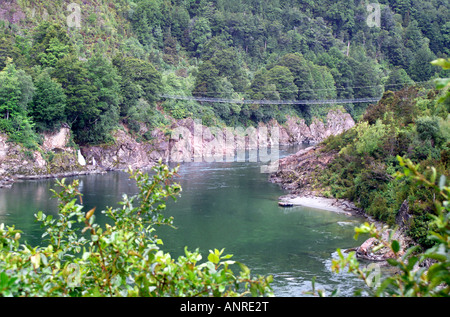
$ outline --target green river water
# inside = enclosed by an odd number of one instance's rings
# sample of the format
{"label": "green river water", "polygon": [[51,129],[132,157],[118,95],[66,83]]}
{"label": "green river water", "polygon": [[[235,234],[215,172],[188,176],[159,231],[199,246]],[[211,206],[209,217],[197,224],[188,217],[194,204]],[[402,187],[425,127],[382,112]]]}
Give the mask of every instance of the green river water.
{"label": "green river water", "polygon": [[[206,260],[209,249],[225,249],[225,254],[233,254],[233,259],[248,265],[253,274],[274,275],[273,289],[277,297],[297,297],[308,296],[304,293],[311,290],[311,281],[315,276],[317,287],[329,292],[338,288],[341,296],[351,296],[354,290],[361,287],[361,281],[349,274],[334,274],[330,269],[332,257],[336,256],[336,249],[354,247],[363,241],[353,239],[354,227],[361,223],[362,219],[317,209],[300,207],[283,208],[278,206],[278,197],[287,193],[279,185],[268,182],[268,174],[260,173],[261,162],[194,162],[181,164],[177,180],[183,188],[181,197],[175,202],[168,202],[166,214],[174,217],[175,229],[167,227],[157,227],[156,233],[164,242],[162,248],[174,257],[184,253],[185,245],[191,250],[198,248]],[[53,179],[16,182],[11,188],[0,189],[0,222],[24,230],[23,239],[34,245],[39,243],[42,230],[34,220],[33,214],[40,210],[48,214],[56,213],[57,202],[51,198],[50,189],[56,187]],[[86,210],[96,206],[98,211],[107,206],[115,206],[124,193],[131,195],[137,190],[125,172],[110,172],[105,174],[78,176]],[[288,148],[281,151],[282,156],[294,152],[299,148]]]}

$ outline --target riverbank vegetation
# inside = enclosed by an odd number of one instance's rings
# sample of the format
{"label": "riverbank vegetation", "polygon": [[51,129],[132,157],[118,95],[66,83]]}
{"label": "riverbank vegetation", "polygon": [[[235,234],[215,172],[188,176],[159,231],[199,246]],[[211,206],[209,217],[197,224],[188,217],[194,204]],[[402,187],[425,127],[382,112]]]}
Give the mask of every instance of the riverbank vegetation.
{"label": "riverbank vegetation", "polygon": [[387,92],[378,104],[370,106],[358,125],[338,136],[327,139],[324,143],[323,152],[337,152],[336,158],[316,176],[317,186],[322,187],[323,193],[338,198],[344,198],[353,201],[369,215],[390,225],[395,225],[398,213],[403,203],[408,207],[407,233],[424,247],[432,246],[427,237],[435,198],[430,189],[423,187],[414,187],[407,180],[399,180],[391,175],[402,169],[396,157],[402,156],[421,166],[420,172],[424,172],[428,167],[433,166],[437,174],[449,177],[450,155],[450,116],[449,99],[441,100],[447,92],[422,91],[415,88],[408,88],[399,92]]}
{"label": "riverbank vegetation", "polygon": [[[82,197],[78,190],[78,180],[68,185],[64,179],[58,182],[60,188],[54,192],[60,204],[57,218],[40,211],[35,214],[36,219],[45,228],[42,245],[36,246],[21,241],[21,232],[13,227],[0,225],[0,296],[29,297],[83,297],[87,296],[104,297],[160,297],[247,296],[273,296],[270,286],[273,277],[252,276],[249,269],[243,264],[232,260],[232,255],[224,254],[224,250],[211,250],[205,261],[198,250],[192,251],[185,247],[185,255],[175,259],[161,248],[163,242],[156,235],[157,228],[162,225],[172,225],[172,218],[164,215],[166,199],[176,199],[181,190],[180,186],[172,181],[177,169],[171,170],[166,166],[161,164],[154,168],[152,174],[129,170],[130,178],[136,182],[139,192],[132,197],[124,196],[119,208],[108,208],[102,211],[90,210],[83,210]],[[101,226],[94,221],[99,212],[103,212],[109,220],[105,226]]]}
{"label": "riverbank vegetation", "polygon": [[[373,224],[365,224],[355,229],[355,238],[362,233],[368,233],[379,242],[378,248],[388,248],[394,256],[386,260],[390,265],[398,269],[398,273],[381,280],[379,275],[375,277],[371,269],[361,267],[352,251],[347,257],[338,249],[339,258],[333,261],[332,270],[339,272],[347,270],[356,274],[368,285],[372,296],[440,296],[449,297],[450,270],[449,217],[450,206],[449,201],[450,189],[448,185],[450,158],[449,154],[450,144],[450,78],[445,78],[437,81],[437,88],[443,90],[438,94],[421,94],[416,90],[407,89],[397,93],[386,93],[381,101],[367,110],[361,123],[354,128],[337,137],[332,137],[325,141],[323,151],[338,151],[336,157],[318,177],[318,187],[325,186],[330,195],[355,201],[370,216],[385,223],[392,228],[399,228],[415,240],[415,245],[411,246],[400,245],[399,241],[393,238],[392,231],[386,235]],[[432,63],[450,70],[450,60],[440,59]]]}
{"label": "riverbank vegetation", "polygon": [[[449,218],[450,206],[449,201],[450,187],[446,186],[446,178],[444,174],[437,178],[436,169],[431,169],[431,173],[423,174],[419,172],[420,166],[412,163],[409,159],[405,160],[401,157],[397,157],[402,170],[395,174],[397,179],[406,179],[414,183],[415,188],[425,187],[433,193],[435,213],[429,214],[431,226],[427,233],[429,240],[433,242],[432,246],[422,251],[419,245],[412,246],[401,252],[402,247],[398,240],[394,239],[392,231],[384,235],[386,228],[379,229],[373,224],[366,223],[355,229],[355,240],[361,233],[367,233],[379,242],[378,248],[387,248],[395,256],[386,261],[393,267],[397,269],[397,273],[383,278],[379,274],[375,274],[370,266],[364,268],[356,258],[353,251],[347,256],[338,248],[338,258],[333,260],[332,267],[333,272],[352,272],[363,280],[369,288],[369,295],[381,297],[448,297],[450,290],[449,282],[450,278],[450,250],[449,237],[450,229]],[[317,291],[317,295],[324,296],[323,291]]]}

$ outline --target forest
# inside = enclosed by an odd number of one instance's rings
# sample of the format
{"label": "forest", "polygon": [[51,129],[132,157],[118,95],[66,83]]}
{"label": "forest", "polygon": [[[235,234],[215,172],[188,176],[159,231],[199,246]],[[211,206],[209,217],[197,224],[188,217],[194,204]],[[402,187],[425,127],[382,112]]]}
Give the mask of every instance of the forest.
{"label": "forest", "polygon": [[[380,1],[380,25],[374,27],[367,23],[370,14],[364,1],[219,1],[194,0],[186,1],[140,0],[134,1],[85,1],[79,4],[79,25],[71,27],[68,21],[75,12],[67,11],[68,1],[3,1],[0,19],[0,128],[14,140],[32,148],[39,140],[39,132],[54,130],[64,124],[72,129],[76,144],[98,144],[111,142],[110,132],[125,123],[132,131],[139,132],[139,122],[152,127],[166,125],[168,116],[177,119],[191,117],[202,119],[205,125],[247,126],[275,119],[282,124],[288,115],[300,116],[310,123],[313,117],[323,118],[330,109],[330,105],[276,105],[212,103],[161,98],[161,94],[234,99],[277,100],[296,99],[301,100],[381,97],[383,92],[400,90],[408,85],[424,88],[434,88],[433,79],[446,76],[445,70],[429,63],[435,59],[449,55],[450,39],[449,5],[447,1],[416,1],[412,0]],[[356,120],[362,117],[368,104],[356,103],[333,106],[345,109]]]}

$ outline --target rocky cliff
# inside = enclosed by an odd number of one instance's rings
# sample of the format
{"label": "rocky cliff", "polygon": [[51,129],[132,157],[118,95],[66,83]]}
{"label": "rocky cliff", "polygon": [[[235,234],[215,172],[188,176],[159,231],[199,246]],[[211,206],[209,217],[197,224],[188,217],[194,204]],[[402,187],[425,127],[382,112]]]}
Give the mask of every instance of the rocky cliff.
{"label": "rocky cliff", "polygon": [[314,143],[318,143],[332,135],[337,135],[353,127],[356,124],[350,115],[339,110],[331,110],[327,116],[325,122],[317,119],[314,119],[310,126],[307,126],[304,120],[292,117],[289,117],[286,123],[282,126],[280,126],[281,131],[280,138],[280,143],[285,144]]}
{"label": "rocky cliff", "polygon": [[314,191],[314,173],[326,168],[329,163],[334,159],[336,153],[330,153],[322,152],[322,147],[315,145],[301,150],[294,154],[281,159],[278,162],[278,169],[270,175],[270,182],[277,183],[294,195],[302,195],[307,196],[320,194]]}
{"label": "rocky cliff", "polygon": [[87,166],[80,165],[79,152],[73,147],[69,146],[71,131],[67,128],[62,128],[55,133],[47,134],[43,134],[43,143],[35,150],[28,149],[20,145],[8,141],[8,137],[4,134],[0,134],[0,187],[10,186],[16,179],[27,179],[51,177],[63,177],[76,174],[88,173],[90,171]]}
{"label": "rocky cliff", "polygon": [[69,128],[63,128],[52,134],[43,135],[43,143],[38,150],[31,151],[13,143],[8,143],[6,135],[0,135],[0,186],[10,184],[14,179],[21,178],[58,177],[83,173],[101,172],[109,170],[123,169],[129,166],[133,168],[143,168],[150,167],[160,160],[164,162],[180,162],[224,160],[234,158],[241,150],[258,149],[270,147],[277,147],[281,144],[317,143],[329,136],[338,134],[350,128],[355,124],[350,115],[334,109],[327,116],[326,123],[316,120],[308,127],[303,119],[291,117],[282,125],[275,121],[245,129],[217,128],[204,126],[198,121],[191,119],[173,120],[172,125],[165,130],[155,128],[150,134],[150,140],[143,142],[138,142],[125,125],[115,131],[113,135],[115,141],[111,144],[92,146],[81,146],[79,150],[70,145],[70,132]]}
{"label": "rocky cliff", "polygon": [[89,165],[99,166],[105,169],[122,169],[129,165],[133,167],[145,167],[150,166],[160,159],[166,162],[187,162],[199,160],[211,161],[216,160],[225,160],[230,157],[234,157],[241,150],[257,149],[276,146],[283,144],[317,143],[329,136],[338,134],[354,126],[355,123],[349,114],[336,110],[329,112],[325,123],[319,120],[314,120],[310,126],[306,125],[303,119],[289,117],[286,123],[282,125],[275,121],[265,124],[261,123],[256,127],[240,129],[208,127],[193,119],[175,120],[166,133],[159,129],[155,129],[151,134],[151,141],[141,143],[131,136],[125,127],[114,134],[115,143],[111,145],[82,147],[81,152]]}

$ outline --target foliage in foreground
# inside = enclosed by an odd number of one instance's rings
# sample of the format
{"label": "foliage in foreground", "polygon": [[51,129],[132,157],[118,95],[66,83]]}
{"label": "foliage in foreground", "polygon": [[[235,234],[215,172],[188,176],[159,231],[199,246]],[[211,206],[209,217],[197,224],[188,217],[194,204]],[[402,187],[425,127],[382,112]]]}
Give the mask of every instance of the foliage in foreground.
{"label": "foliage in foreground", "polygon": [[[332,262],[332,270],[339,273],[346,269],[361,278],[369,287],[369,295],[382,297],[386,296],[399,297],[448,297],[450,289],[450,225],[449,221],[450,213],[450,188],[447,184],[447,178],[445,173],[449,171],[445,167],[443,172],[433,166],[424,169],[407,157],[396,155],[400,167],[392,176],[397,180],[402,179],[412,183],[413,193],[425,189],[433,205],[433,212],[427,213],[430,220],[427,232],[427,237],[431,245],[422,252],[420,244],[408,248],[402,247],[399,241],[394,238],[394,231],[390,230],[386,234],[387,226],[380,230],[373,224],[366,223],[355,229],[355,239],[362,233],[368,234],[379,242],[376,248],[389,250],[394,257],[387,259],[388,264],[397,269],[398,273],[389,276],[383,279],[381,274],[374,274],[372,266],[362,267],[356,256],[355,252],[351,252],[345,257],[340,249],[337,250],[340,257]],[[443,93],[437,103],[447,108],[450,103],[450,78],[436,80],[438,89],[442,89]],[[432,63],[439,66],[446,70],[450,69],[450,59],[438,59]],[[420,128],[421,133],[434,130]],[[323,291],[316,291],[321,296],[325,295]],[[313,280],[313,293],[316,293]],[[336,291],[331,295],[337,295]],[[448,109],[446,115],[448,119]]]}
{"label": "foliage in foreground", "polygon": [[[338,250],[339,258],[333,261],[332,269],[336,272],[341,272],[346,268],[361,278],[370,288],[370,296],[386,296],[423,297],[427,296],[440,297],[448,297],[450,289],[450,225],[449,221],[450,204],[449,200],[450,192],[450,187],[446,186],[446,175],[437,176],[436,169],[430,168],[429,176],[419,172],[419,166],[413,164],[411,160],[398,157],[400,164],[403,168],[403,172],[398,172],[397,177],[402,178],[407,177],[421,185],[431,188],[435,194],[435,202],[436,214],[430,215],[435,229],[429,232],[429,237],[435,244],[424,252],[418,252],[419,246],[410,247],[401,257],[399,253],[401,246],[398,240],[392,239],[390,234],[387,239],[383,239],[382,230],[378,230],[375,225],[366,223],[355,229],[356,233],[355,238],[362,233],[368,233],[381,242],[380,247],[388,247],[398,258],[391,258],[387,260],[390,265],[398,269],[399,273],[388,277],[381,281],[381,277],[374,275],[370,267],[362,268],[353,251],[345,258],[342,252]],[[425,261],[433,261],[431,266],[425,265]],[[374,278],[381,282],[374,284]]]}
{"label": "foliage in foreground", "polygon": [[[152,176],[138,171],[129,171],[130,177],[136,181],[139,191],[134,197],[124,195],[119,208],[114,209],[110,207],[103,211],[113,224],[106,224],[104,228],[95,222],[94,209],[84,212],[82,204],[76,203],[83,198],[77,189],[77,179],[71,184],[66,184],[64,180],[58,182],[62,189],[58,194],[55,190],[55,196],[60,200],[58,218],[38,212],[35,218],[44,225],[47,245],[34,247],[20,243],[20,230],[0,224],[0,296],[140,296],[264,296],[273,295],[270,285],[272,277],[251,277],[249,269],[243,264],[230,260],[231,255],[224,255],[222,250],[211,250],[207,261],[201,262],[202,257],[198,250],[191,252],[185,247],[185,255],[174,259],[160,248],[162,241],[154,234],[155,226],[163,224],[172,225],[173,219],[164,217],[162,212],[165,208],[165,200],[171,196],[174,200],[181,190],[178,184],[169,182],[176,172],[159,163],[153,170]],[[238,275],[231,270],[234,264],[242,271]]]}

